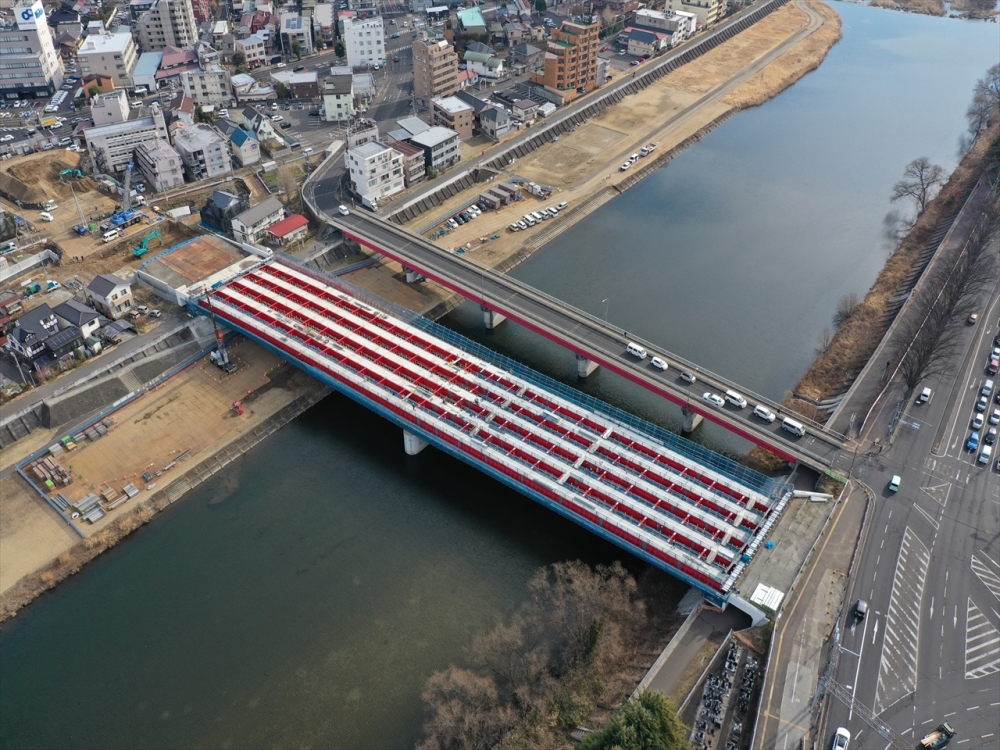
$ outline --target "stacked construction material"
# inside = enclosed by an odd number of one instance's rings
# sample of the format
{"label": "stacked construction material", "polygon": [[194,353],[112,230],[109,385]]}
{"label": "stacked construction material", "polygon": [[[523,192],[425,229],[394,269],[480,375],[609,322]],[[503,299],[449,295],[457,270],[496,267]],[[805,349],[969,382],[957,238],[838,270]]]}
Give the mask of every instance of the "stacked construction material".
{"label": "stacked construction material", "polygon": [[80,514],[83,519],[93,523],[104,517],[105,513],[100,504],[100,498],[97,494],[90,493],[72,505]]}
{"label": "stacked construction material", "polygon": [[72,483],[72,476],[70,472],[59,464],[54,458],[48,456],[38,460],[31,465],[31,472],[49,491],[53,490],[58,486],[66,486]]}

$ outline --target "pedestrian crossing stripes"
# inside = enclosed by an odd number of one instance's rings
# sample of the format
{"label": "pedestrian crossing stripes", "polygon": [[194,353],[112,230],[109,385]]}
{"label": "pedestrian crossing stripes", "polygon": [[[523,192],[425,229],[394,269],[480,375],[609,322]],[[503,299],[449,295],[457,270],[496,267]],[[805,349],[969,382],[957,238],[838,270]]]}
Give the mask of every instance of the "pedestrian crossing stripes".
{"label": "pedestrian crossing stripes", "polygon": [[915,691],[917,678],[917,660],[921,604],[929,558],[929,550],[910,528],[906,527],[900,549],[893,582],[891,597],[886,619],[875,701],[875,713],[880,713],[900,699]]}
{"label": "pedestrian crossing stripes", "polygon": [[979,579],[996,598],[1000,601],[1000,575],[997,575],[988,565],[973,554],[971,558],[971,566],[972,570]]}
{"label": "pedestrian crossing stripes", "polygon": [[978,679],[1000,672],[1000,631],[989,622],[970,597],[968,601],[966,628],[965,663],[965,679]]}

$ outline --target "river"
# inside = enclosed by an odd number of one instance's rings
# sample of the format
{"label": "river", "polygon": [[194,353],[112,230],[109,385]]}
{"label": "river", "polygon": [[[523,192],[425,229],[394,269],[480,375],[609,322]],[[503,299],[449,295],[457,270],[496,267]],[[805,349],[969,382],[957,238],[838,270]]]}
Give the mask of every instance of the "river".
{"label": "river", "polygon": [[[345,399],[334,395],[30,607],[0,631],[0,741],[4,748],[408,747],[420,737],[422,683],[431,672],[461,661],[464,646],[526,597],[525,583],[537,566],[572,557],[595,563],[622,557],[621,552],[433,449],[413,458],[403,455],[400,432]],[[519,277],[602,316],[606,298],[611,321],[776,398],[794,383],[841,294],[865,291],[886,257],[880,230],[889,191],[906,163],[920,154],[951,168],[973,82],[997,59],[996,27],[836,4],[845,21],[844,37],[818,71],[763,107],[740,114],[635,189],[601,209],[516,270]],[[509,324],[481,339],[558,377],[570,378],[573,358]],[[666,422],[671,415],[615,378],[599,373],[586,388]],[[474,312],[460,310],[450,324],[473,332],[480,325]]]}

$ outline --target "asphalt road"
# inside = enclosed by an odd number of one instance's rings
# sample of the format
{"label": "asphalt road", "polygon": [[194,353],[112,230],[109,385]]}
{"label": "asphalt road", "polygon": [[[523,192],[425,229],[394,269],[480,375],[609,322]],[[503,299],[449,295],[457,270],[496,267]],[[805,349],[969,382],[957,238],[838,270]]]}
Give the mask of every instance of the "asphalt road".
{"label": "asphalt road", "polygon": [[[626,342],[636,339],[623,331],[546,295],[517,280],[448,252],[401,228],[365,213],[354,212],[344,217],[336,209],[337,198],[330,185],[317,184],[315,194],[317,203],[328,215],[332,224],[354,238],[472,300],[488,307],[672,401],[697,413],[754,442],[765,445],[818,470],[832,465],[843,446],[839,440],[818,430],[811,430],[803,437],[797,437],[781,428],[781,411],[777,405],[769,405],[780,417],[770,424],[751,415],[752,405],[741,410],[728,404],[720,409],[708,405],[700,398],[707,389],[720,394],[728,388],[739,390],[737,386],[645,343],[647,350],[667,361],[669,370],[662,372],[652,367],[649,359],[638,360],[625,352]],[[698,382],[690,385],[679,377],[682,369],[698,372]]]}
{"label": "asphalt road", "polygon": [[[1000,472],[996,468],[996,453],[988,465],[977,463],[978,453],[965,450],[974,408],[985,373],[986,357],[1000,328],[1000,282],[981,305],[981,323],[961,332],[967,353],[949,377],[929,383],[935,394],[923,407],[908,401],[898,424],[894,443],[872,466],[862,465],[853,474],[870,485],[877,497],[842,621],[844,635],[835,679],[909,741],[915,742],[946,719],[958,732],[950,748],[1000,748]],[[845,726],[856,737],[852,747],[884,747],[886,743],[838,701],[831,702],[826,743],[837,726]],[[865,620],[857,623],[852,611],[858,598],[867,599],[871,611]],[[898,494],[887,489],[893,474],[903,477]],[[1000,406],[992,399],[986,415]]]}

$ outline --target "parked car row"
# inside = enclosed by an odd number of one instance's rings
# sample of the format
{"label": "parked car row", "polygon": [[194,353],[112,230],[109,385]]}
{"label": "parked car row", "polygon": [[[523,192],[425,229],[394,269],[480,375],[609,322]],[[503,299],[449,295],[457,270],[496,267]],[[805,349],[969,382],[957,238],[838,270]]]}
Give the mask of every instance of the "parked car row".
{"label": "parked car row", "polygon": [[482,209],[478,206],[474,204],[463,211],[451,217],[446,223],[453,229],[459,226],[472,221],[482,213]]}
{"label": "parked car row", "polygon": [[560,211],[565,210],[568,206],[568,202],[562,202],[553,207],[542,208],[538,211],[532,212],[523,216],[521,220],[511,223],[508,228],[511,231],[519,231],[524,230],[541,222],[547,219],[556,217]]}
{"label": "parked car row", "polygon": [[[996,403],[1000,404],[1000,388],[994,396],[994,381],[986,377],[981,385],[974,412],[970,422],[970,433],[965,446],[967,451],[974,452],[979,451],[977,463],[988,465],[992,458],[993,447],[996,442],[998,429],[995,425],[1000,424],[1000,409],[996,409],[986,418],[986,413],[992,395]],[[988,420],[990,426],[983,435],[983,429]],[[1000,460],[998,460],[996,469],[1000,471]]]}
{"label": "parked car row", "polygon": [[52,113],[57,111],[65,99],[68,95],[68,91],[61,90],[55,94],[49,104],[44,108],[44,112],[48,113]]}

